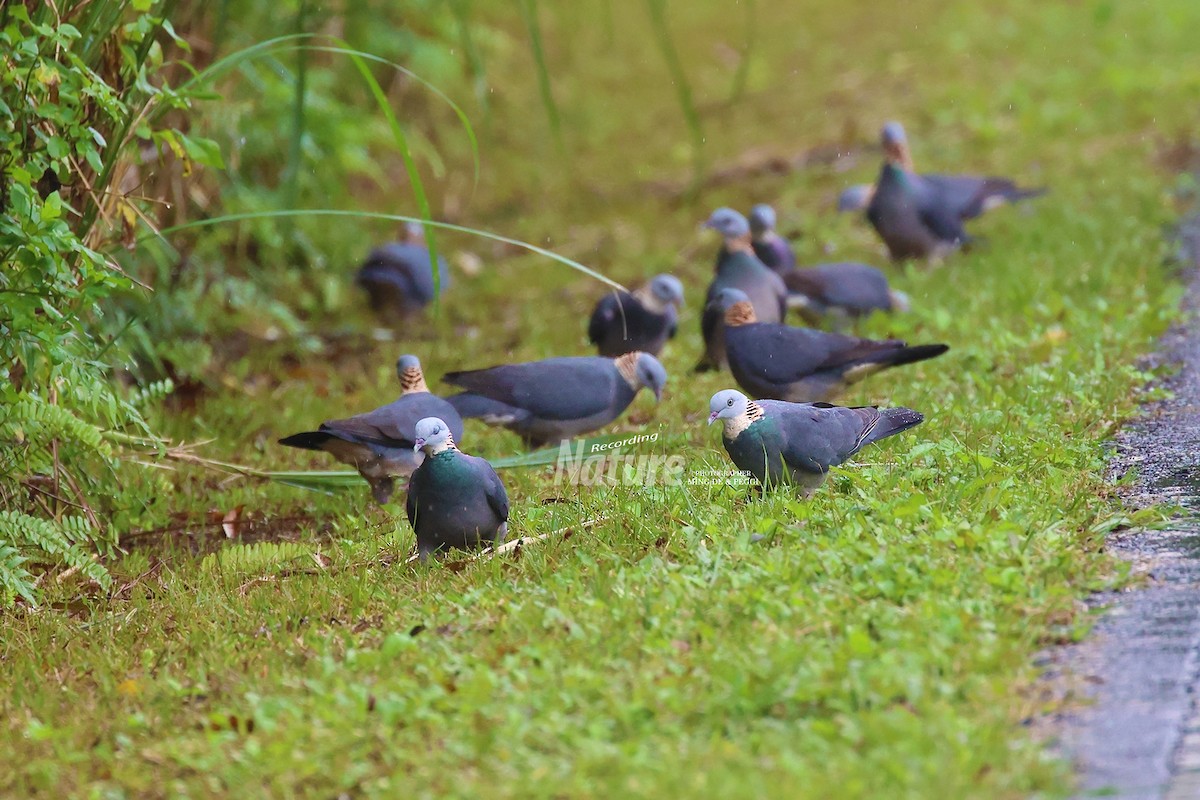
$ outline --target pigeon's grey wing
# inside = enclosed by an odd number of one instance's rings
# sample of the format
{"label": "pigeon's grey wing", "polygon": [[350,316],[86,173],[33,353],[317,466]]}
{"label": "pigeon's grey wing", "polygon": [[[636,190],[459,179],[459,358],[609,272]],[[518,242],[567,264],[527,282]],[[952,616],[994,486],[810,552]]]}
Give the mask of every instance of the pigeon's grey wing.
{"label": "pigeon's grey wing", "polygon": [[971,240],[963,227],[961,219],[953,208],[946,202],[935,194],[921,198],[918,207],[918,215],[921,221],[940,240],[950,242],[967,242]]}
{"label": "pigeon's grey wing", "polygon": [[444,400],[429,393],[417,393],[403,396],[392,403],[364,414],[349,418],[324,422],[321,428],[352,436],[357,440],[381,444],[391,447],[412,447],[414,443],[415,427],[419,420],[426,417],[440,417],[446,422],[456,439],[462,435],[462,422],[456,410]]}
{"label": "pigeon's grey wing", "polygon": [[852,262],[819,265],[809,270],[797,270],[796,273],[811,271],[820,275],[820,282],[824,287],[823,299],[830,305],[864,311],[890,308],[891,302],[887,278],[881,271],[868,265]]}
{"label": "pigeon's grey wing", "polygon": [[726,344],[731,360],[736,358],[743,370],[761,379],[777,385],[789,384],[815,373],[830,359],[831,353],[848,337],[778,324],[757,323],[726,329]]}
{"label": "pigeon's grey wing", "polygon": [[485,486],[485,494],[489,505],[500,522],[506,522],[509,515],[509,502],[506,490],[495,469],[483,458],[472,457],[475,461],[475,468],[481,473]]}
{"label": "pigeon's grey wing", "polygon": [[551,420],[579,419],[601,413],[613,405],[615,392],[615,382],[621,379],[611,359],[600,357],[568,357],[464,372],[448,373],[443,380],[510,406],[526,410],[536,417]]}
{"label": "pigeon's grey wing", "polygon": [[[862,433],[867,424],[865,409],[809,404],[781,404],[777,402],[761,401],[768,413],[777,416],[782,437],[782,451],[786,462],[814,472],[826,472],[833,466],[843,463],[863,445]],[[868,410],[875,414],[879,413],[873,409]]]}

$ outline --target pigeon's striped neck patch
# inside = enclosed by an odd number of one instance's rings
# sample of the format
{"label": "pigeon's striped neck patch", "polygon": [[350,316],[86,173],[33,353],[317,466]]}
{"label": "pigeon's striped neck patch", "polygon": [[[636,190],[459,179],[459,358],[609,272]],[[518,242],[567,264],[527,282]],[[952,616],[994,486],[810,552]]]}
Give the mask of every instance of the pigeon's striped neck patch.
{"label": "pigeon's striped neck patch", "polygon": [[746,409],[744,413],[734,418],[725,420],[725,436],[733,441],[744,431],[764,416],[763,408],[752,400],[747,400]]}
{"label": "pigeon's striped neck patch", "polygon": [[753,306],[749,301],[738,301],[730,306],[726,311],[724,317],[724,321],[726,325],[734,327],[754,323],[757,321]]}
{"label": "pigeon's striped neck patch", "polygon": [[639,389],[641,385],[637,375],[637,363],[642,353],[636,351],[624,354],[614,359],[615,366],[620,374],[629,385],[635,391]]}
{"label": "pigeon's striped neck patch", "polygon": [[753,254],[752,238],[750,233],[748,232],[741,236],[731,237],[724,238],[724,249],[729,253],[742,252]]}
{"label": "pigeon's striped neck patch", "polygon": [[441,442],[435,445],[431,448],[430,455],[435,456],[450,451],[458,452],[457,446],[454,440],[453,435],[447,432],[446,438]]}
{"label": "pigeon's striped neck patch", "polygon": [[428,392],[428,390],[421,367],[407,367],[399,375],[401,385],[402,393],[406,394],[418,392]]}

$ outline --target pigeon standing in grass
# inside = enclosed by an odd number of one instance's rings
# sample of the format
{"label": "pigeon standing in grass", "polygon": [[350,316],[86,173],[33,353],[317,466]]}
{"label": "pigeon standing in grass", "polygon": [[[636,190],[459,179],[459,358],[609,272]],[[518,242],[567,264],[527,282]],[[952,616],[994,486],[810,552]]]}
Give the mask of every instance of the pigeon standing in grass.
{"label": "pigeon standing in grass", "polygon": [[868,265],[854,262],[839,262],[794,269],[783,275],[789,294],[789,308],[797,309],[808,324],[818,324],[824,317],[832,318],[836,327],[843,327],[846,320],[867,316],[876,311],[908,311],[910,302],[905,294],[891,288],[886,277],[881,270]]}
{"label": "pigeon standing in grass", "polygon": [[[946,203],[954,214],[963,221],[975,218],[988,211],[1003,205],[1035,197],[1045,193],[1045,188],[1022,188],[1010,179],[992,176],[950,175],[918,175],[915,171],[906,135],[900,123],[891,122],[885,125],[881,133],[881,142],[885,152],[894,152],[903,168],[911,176],[919,191]],[[839,197],[838,207],[840,211],[863,210],[868,208],[876,188],[867,184],[848,188]]]}
{"label": "pigeon standing in grass", "polygon": [[669,338],[673,338],[677,329],[678,310],[684,299],[682,283],[676,277],[661,273],[645,285],[631,293],[616,291],[607,294],[597,303],[589,323],[588,332],[589,341],[597,346],[600,355],[613,358],[629,352],[642,351],[657,356]]}
{"label": "pigeon standing in grass", "polygon": [[[424,228],[418,223],[407,223],[405,241],[381,246],[372,251],[357,273],[356,283],[366,290],[372,308],[386,325],[403,322],[431,302],[436,295],[429,249],[425,246]],[[438,256],[439,291],[443,292],[450,286],[450,276],[445,259]]]}
{"label": "pigeon standing in grass", "polygon": [[481,418],[485,423],[502,426],[517,433],[532,447],[553,443],[601,428],[614,420],[629,406],[640,389],[649,388],[660,401],[668,374],[655,357],[647,353],[632,352],[613,359],[602,357],[563,357],[446,374],[443,380],[468,390],[447,399],[464,418]]}
{"label": "pigeon standing in grass", "polygon": [[779,275],[762,263],[753,251],[749,223],[743,215],[730,208],[718,208],[703,225],[717,231],[723,236],[723,244],[718,256],[714,278],[706,293],[705,310],[701,320],[701,328],[705,343],[705,354],[695,368],[698,371],[725,368],[726,360],[720,335],[719,314],[714,315],[711,305],[717,293],[726,288],[738,289],[748,296],[758,318],[768,322],[782,322],[787,312],[787,289]]}
{"label": "pigeon standing in grass", "polygon": [[755,476],[764,488],[793,483],[809,495],[820,486],[831,467],[841,464],[867,445],[915,426],[923,421],[923,414],[907,408],[843,407],[820,403],[792,403],[769,400],[751,400],[737,390],[728,389],[715,393],[710,400],[709,425],[720,419],[723,423],[723,444],[735,465]]}
{"label": "pigeon standing in grass", "polygon": [[887,247],[892,259],[897,261],[911,258],[939,259],[958,249],[971,240],[962,226],[962,220],[948,202],[928,189],[905,165],[905,151],[885,138],[885,158],[875,190],[866,212],[868,219]]}
{"label": "pigeon standing in grass", "polygon": [[720,302],[725,311],[724,317],[726,348],[731,372],[741,387],[754,396],[794,402],[810,402],[826,400],[849,386],[883,369],[933,358],[946,352],[949,346],[942,344],[909,346],[902,340],[874,340],[804,328],[756,321],[753,308],[744,295],[736,290],[722,290]]}
{"label": "pigeon standing in grass", "polygon": [[752,237],[752,245],[755,255],[767,266],[778,273],[784,274],[796,267],[796,257],[790,243],[776,232],[776,213],[772,206],[765,204],[757,204],[750,210],[749,221]]}
{"label": "pigeon standing in grass", "polygon": [[394,478],[408,476],[420,464],[423,456],[413,449],[416,423],[424,417],[436,415],[446,420],[455,436],[461,438],[464,426],[460,415],[448,402],[428,391],[418,357],[404,354],[398,361],[397,369],[402,391],[400,398],[389,404],[364,414],[322,423],[317,431],[299,433],[279,440],[284,445],[304,449],[326,451],[342,462],[353,466],[370,485],[375,501],[382,505],[387,503],[394,489]]}
{"label": "pigeon standing in grass", "polygon": [[449,425],[438,417],[426,417],[416,422],[414,450],[423,452],[424,460],[413,473],[408,485],[406,512],[416,537],[418,554],[423,561],[431,554],[448,549],[473,549],[504,541],[510,508],[506,490],[494,469],[485,459],[465,454],[458,450]]}

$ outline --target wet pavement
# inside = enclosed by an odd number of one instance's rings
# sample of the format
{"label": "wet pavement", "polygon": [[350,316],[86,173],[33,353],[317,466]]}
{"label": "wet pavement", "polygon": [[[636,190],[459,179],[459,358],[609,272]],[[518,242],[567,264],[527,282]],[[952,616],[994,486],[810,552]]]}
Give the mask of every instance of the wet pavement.
{"label": "wet pavement", "polygon": [[1051,672],[1068,675],[1085,702],[1061,720],[1060,745],[1077,766],[1080,798],[1109,797],[1124,800],[1200,800],[1200,662],[1200,221],[1181,225],[1180,262],[1189,265],[1189,288],[1184,301],[1184,320],[1163,338],[1155,361],[1178,366],[1178,372],[1164,382],[1173,396],[1147,405],[1143,415],[1120,434],[1113,466],[1115,479],[1134,469],[1137,479],[1129,490],[1131,504],[1169,503],[1182,508],[1167,530],[1129,530],[1110,535],[1107,545],[1112,552],[1131,561],[1134,571],[1147,577],[1129,591],[1099,596],[1093,602],[1107,607],[1086,642],[1051,656]]}

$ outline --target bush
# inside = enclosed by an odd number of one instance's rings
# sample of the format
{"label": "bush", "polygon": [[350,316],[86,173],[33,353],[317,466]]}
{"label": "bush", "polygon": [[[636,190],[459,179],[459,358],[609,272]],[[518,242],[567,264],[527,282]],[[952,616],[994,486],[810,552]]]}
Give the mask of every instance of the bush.
{"label": "bush", "polygon": [[108,521],[118,491],[112,438],[123,434],[150,437],[136,404],[146,394],[124,399],[110,381],[103,361],[116,344],[93,335],[104,300],[115,293],[132,289],[135,284],[106,252],[121,244],[133,248],[139,227],[149,218],[149,199],[133,200],[140,170],[171,162],[190,170],[192,164],[220,161],[211,143],[187,136],[164,122],[173,111],[188,109],[189,98],[173,91],[161,77],[168,69],[161,40],[182,45],[148,1],[96,3],[5,5],[0,19],[0,165],[0,376],[0,510],[0,603],[37,600],[35,572],[68,567],[106,586],[109,575],[95,558],[115,548],[115,536]]}

